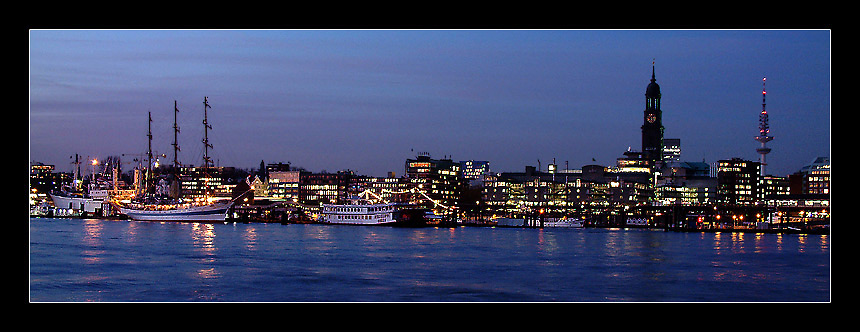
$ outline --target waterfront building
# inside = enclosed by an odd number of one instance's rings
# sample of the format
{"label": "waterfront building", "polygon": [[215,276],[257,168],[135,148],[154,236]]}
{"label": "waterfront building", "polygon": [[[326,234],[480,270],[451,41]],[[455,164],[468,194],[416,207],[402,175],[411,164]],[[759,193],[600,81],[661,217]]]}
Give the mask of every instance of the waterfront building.
{"label": "waterfront building", "polygon": [[415,197],[413,203],[433,210],[438,214],[444,214],[451,213],[459,207],[459,201],[463,187],[462,171],[459,162],[455,162],[450,159],[432,159],[428,153],[421,153],[414,159],[407,159],[405,163],[405,171],[406,177],[411,184],[425,193],[433,201],[429,201],[419,195]]}
{"label": "waterfront building", "polygon": [[370,192],[370,198],[383,202],[398,203],[409,203],[412,196],[410,191],[413,187],[410,181],[405,178],[396,178],[392,173],[387,177],[357,176],[353,177],[348,187],[348,193],[350,197],[355,197],[360,195],[366,191]]}
{"label": "waterfront building", "polygon": [[600,182],[609,182],[609,204],[613,206],[618,205],[632,205],[650,202],[654,197],[654,188],[655,174],[652,167],[655,161],[644,157],[643,153],[629,150],[624,153],[624,157],[616,159],[616,168],[605,168],[602,177],[606,179]]}
{"label": "waterfront building", "polygon": [[297,201],[299,197],[299,187],[301,171],[296,170],[292,171],[273,170],[268,172],[268,181],[267,183],[269,196],[289,200],[295,199]]}
{"label": "waterfront building", "polygon": [[664,139],[663,142],[664,146],[663,147],[663,160],[667,162],[672,161],[680,161],[681,153],[681,143],[679,138],[673,138],[669,139]]}
{"label": "waterfront building", "polygon": [[803,183],[803,193],[812,194],[829,194],[830,178],[830,161],[829,157],[818,157],[812,162],[801,169],[801,173],[804,174]]}
{"label": "waterfront building", "polygon": [[181,167],[179,176],[180,180],[180,197],[186,199],[197,199],[207,197],[230,197],[232,193],[232,187],[236,185],[231,185],[227,175],[235,171],[234,167],[197,167],[189,166],[187,167]]}
{"label": "waterfront building", "polygon": [[481,161],[469,160],[467,161],[460,161],[460,167],[462,176],[467,184],[472,187],[476,187],[482,185],[483,177],[490,174],[490,165],[489,161]]}
{"label": "waterfront building", "polygon": [[765,175],[760,178],[759,191],[759,200],[762,201],[766,200],[770,196],[790,195],[789,184],[789,178],[770,175]]}
{"label": "waterfront building", "polygon": [[801,228],[808,228],[829,227],[830,223],[830,202],[829,195],[823,194],[791,194],[787,195],[771,195],[766,200],[766,205],[774,210],[772,212],[763,217],[778,228],[785,226]]}
{"label": "waterfront building", "polygon": [[621,197],[639,197],[638,190],[644,189],[635,182],[618,178],[613,189],[611,180],[612,174],[607,167],[596,165],[587,165],[581,170],[567,170],[554,173],[538,171],[534,166],[526,166],[524,172],[503,172],[485,176],[481,193],[481,204],[484,204],[483,210],[490,214],[505,215],[533,215],[541,212],[547,216],[560,216],[576,214],[586,208],[603,208],[609,206],[611,201],[619,201]]}
{"label": "waterfront building", "polygon": [[608,194],[610,206],[628,206],[647,203],[652,201],[654,197],[654,187],[649,179],[636,179],[632,178],[624,179],[619,177],[609,182],[609,190]]}
{"label": "waterfront building", "polygon": [[251,187],[254,191],[254,197],[268,197],[268,187],[267,183],[262,180],[259,175],[255,175],[253,181],[250,182]]}
{"label": "waterfront building", "polygon": [[59,190],[65,185],[70,185],[72,182],[72,175],[69,173],[54,173],[55,167],[54,165],[46,165],[40,162],[32,162],[30,165],[30,181],[29,185],[31,199],[37,201],[46,200],[51,192]]}
{"label": "waterfront building", "polygon": [[567,206],[568,191],[567,184],[563,179],[571,177],[559,176],[557,182],[556,174],[538,171],[534,166],[526,166],[524,172],[505,172],[485,177],[481,195],[488,208],[495,212],[507,214],[524,214],[537,212],[541,209],[554,212]]}
{"label": "waterfront building", "polygon": [[348,187],[355,174],[351,170],[347,170],[334,173],[322,173],[300,172],[299,182],[298,201],[303,204],[311,206],[320,206],[323,204],[344,204],[349,200]]}
{"label": "waterfront building", "polygon": [[732,205],[751,205],[760,199],[759,187],[760,171],[760,163],[737,158],[733,158],[728,160],[722,160],[718,161],[717,181],[718,199],[720,203]]}
{"label": "waterfront building", "polygon": [[60,175],[64,173],[54,173],[54,165],[48,165],[38,162],[34,162],[30,164],[30,187],[31,193],[37,193],[41,195],[49,194],[52,191],[60,189],[62,185],[67,184],[71,182],[70,177]]}
{"label": "waterfront building", "polygon": [[645,158],[641,152],[633,151],[629,149],[624,153],[624,157],[616,158],[616,167],[615,172],[622,173],[637,173],[650,174],[652,171],[652,167],[655,161]]}
{"label": "waterfront building", "polygon": [[291,165],[288,163],[277,162],[279,163],[271,163],[267,164],[265,168],[266,172],[267,175],[272,172],[286,172],[291,170]]}
{"label": "waterfront building", "polygon": [[660,177],[657,181],[656,198],[656,202],[660,205],[692,205],[715,204],[717,197],[717,177],[710,177],[710,164],[703,162],[692,162],[670,161],[661,168]]}
{"label": "waterfront building", "polygon": [[480,176],[488,174],[490,171],[489,165],[489,161],[479,161],[469,160],[467,161],[460,161],[460,168],[462,171],[462,175],[464,179],[470,180],[474,180],[479,179]]}
{"label": "waterfront building", "polygon": [[818,157],[795,173],[788,176],[788,195],[765,195],[767,206],[773,208],[775,212],[768,215],[772,223],[782,226],[802,228],[808,228],[829,227],[830,223],[830,162],[829,157]]}

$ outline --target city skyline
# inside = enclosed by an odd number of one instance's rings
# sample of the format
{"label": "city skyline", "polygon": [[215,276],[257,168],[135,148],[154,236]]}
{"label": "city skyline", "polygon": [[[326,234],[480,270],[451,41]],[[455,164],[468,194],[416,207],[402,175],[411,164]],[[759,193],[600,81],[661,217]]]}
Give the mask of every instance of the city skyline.
{"label": "city skyline", "polygon": [[819,156],[830,156],[830,32],[826,30],[216,30],[31,30],[29,54],[29,160],[55,165],[58,171],[70,171],[69,156],[98,157],[146,152],[147,112],[152,112],[153,150],[172,162],[174,100],[178,103],[180,162],[197,165],[202,164],[203,97],[209,97],[210,155],[219,165],[256,169],[262,159],[267,163],[287,162],[312,171],[351,169],[360,174],[383,176],[390,171],[402,176],[404,161],[422,151],[459,160],[488,160],[494,172],[515,171],[541,163],[543,168],[555,158],[557,166],[576,169],[589,164],[613,166],[628,148],[640,151],[642,116],[653,63],[662,94],[664,138],[681,138],[682,161],[714,161],[738,157],[757,162],[758,115],[761,110],[761,79],[766,76],[772,153],[767,156],[769,174],[787,176]]}

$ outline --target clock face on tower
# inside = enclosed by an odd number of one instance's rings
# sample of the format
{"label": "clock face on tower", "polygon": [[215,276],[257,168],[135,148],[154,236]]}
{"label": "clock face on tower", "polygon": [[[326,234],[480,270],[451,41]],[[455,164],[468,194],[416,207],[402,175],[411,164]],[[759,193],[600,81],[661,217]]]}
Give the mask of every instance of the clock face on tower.
{"label": "clock face on tower", "polygon": [[650,123],[654,123],[656,120],[656,116],[653,114],[649,114],[648,116],[647,114],[646,120]]}

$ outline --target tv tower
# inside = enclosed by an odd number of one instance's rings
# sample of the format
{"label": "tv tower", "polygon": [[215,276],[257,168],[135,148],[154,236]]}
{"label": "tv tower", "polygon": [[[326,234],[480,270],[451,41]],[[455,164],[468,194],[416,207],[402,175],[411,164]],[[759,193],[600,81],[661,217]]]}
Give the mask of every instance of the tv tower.
{"label": "tv tower", "polygon": [[755,140],[761,143],[761,147],[755,150],[760,154],[760,162],[761,166],[759,175],[764,176],[766,163],[765,155],[769,153],[771,149],[766,147],[766,143],[774,139],[772,136],[768,136],[769,130],[768,119],[768,115],[765,108],[766,104],[765,102],[766,92],[765,86],[766,78],[765,76],[762,81],[763,86],[762,93],[762,109],[759,118],[759,135],[755,137]]}

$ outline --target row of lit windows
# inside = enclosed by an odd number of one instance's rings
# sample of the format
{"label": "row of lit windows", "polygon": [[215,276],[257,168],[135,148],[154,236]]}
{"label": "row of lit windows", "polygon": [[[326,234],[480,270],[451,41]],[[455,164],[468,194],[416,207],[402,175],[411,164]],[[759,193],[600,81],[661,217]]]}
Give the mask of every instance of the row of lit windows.
{"label": "row of lit windows", "polygon": [[334,215],[335,219],[342,220],[369,220],[378,219],[379,222],[383,222],[387,220],[387,218],[384,218],[384,215],[377,216],[363,215]]}
{"label": "row of lit windows", "polygon": [[337,185],[330,184],[328,185],[319,185],[313,184],[315,185],[309,185],[303,186],[303,189],[312,190],[328,190],[337,189]]}
{"label": "row of lit windows", "polygon": [[392,209],[389,207],[383,207],[369,207],[365,208],[349,207],[339,207],[327,209],[330,211],[335,212],[356,212],[363,213],[368,212],[389,211]]}

